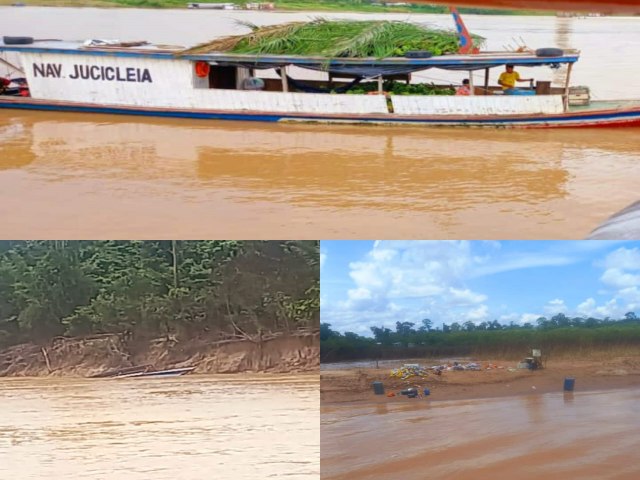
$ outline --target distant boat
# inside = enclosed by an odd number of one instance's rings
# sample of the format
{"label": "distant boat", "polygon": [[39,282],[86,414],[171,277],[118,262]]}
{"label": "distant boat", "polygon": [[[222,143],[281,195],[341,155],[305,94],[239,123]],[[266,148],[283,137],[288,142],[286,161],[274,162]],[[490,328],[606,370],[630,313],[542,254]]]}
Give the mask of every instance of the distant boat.
{"label": "distant boat", "polygon": [[154,377],[170,377],[181,376],[192,372],[196,367],[187,367],[185,368],[172,369],[164,370],[132,373],[114,376],[109,378],[119,378],[117,379],[126,378]]}
{"label": "distant boat", "polygon": [[188,8],[193,9],[206,9],[227,10],[234,10],[239,9],[239,5],[232,3],[188,3]]}

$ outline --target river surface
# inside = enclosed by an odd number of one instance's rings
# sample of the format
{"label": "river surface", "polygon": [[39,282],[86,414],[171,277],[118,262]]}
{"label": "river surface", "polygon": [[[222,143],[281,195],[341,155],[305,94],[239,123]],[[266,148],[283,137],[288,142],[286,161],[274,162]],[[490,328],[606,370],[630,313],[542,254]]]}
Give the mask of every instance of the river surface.
{"label": "river surface", "polygon": [[640,400],[640,389],[601,392],[550,394],[494,399],[431,402],[423,399],[381,399],[379,403],[354,405],[323,405],[321,422],[322,478],[328,480],[425,480],[492,480],[505,478],[510,480],[567,479],[596,480],[632,480],[640,478],[640,465],[637,461],[637,449],[640,442],[640,411],[637,407]]}
{"label": "river surface", "polygon": [[27,480],[56,479],[127,480],[165,480],[254,479],[284,478],[295,480],[316,480],[320,478],[319,394],[317,377],[229,377],[194,375],[172,379],[16,379],[0,379],[0,478]]}
{"label": "river surface", "polygon": [[[465,238],[490,239],[583,238],[608,216],[637,200],[637,179],[640,173],[640,129],[521,131],[430,129],[416,127],[271,125],[256,123],[172,119],[164,120],[118,116],[1,110],[0,115],[0,214],[3,238],[409,238]],[[469,29],[487,38],[487,49],[558,46],[581,48],[583,57],[572,73],[573,83],[590,85],[594,99],[640,99],[640,82],[630,81],[640,73],[636,59],[640,46],[640,18],[578,18],[487,16],[465,16]],[[0,30],[5,35],[31,35],[37,38],[111,38],[191,45],[222,35],[246,32],[236,19],[262,24],[308,19],[318,14],[274,12],[0,7]],[[322,14],[333,17],[405,19],[451,28],[449,15],[397,15]],[[459,75],[430,70],[421,75],[428,81],[460,81]],[[556,79],[557,72],[542,67],[526,73],[541,79]]]}

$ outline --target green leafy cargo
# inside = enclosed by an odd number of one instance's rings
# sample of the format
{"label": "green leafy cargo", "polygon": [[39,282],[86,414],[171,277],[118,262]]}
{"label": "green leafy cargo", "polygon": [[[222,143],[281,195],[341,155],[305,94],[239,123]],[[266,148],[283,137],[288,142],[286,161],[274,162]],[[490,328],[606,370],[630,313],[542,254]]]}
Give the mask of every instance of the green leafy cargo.
{"label": "green leafy cargo", "polygon": [[[252,30],[250,34],[226,37],[189,49],[183,54],[200,54],[214,52],[222,52],[250,54],[317,56],[329,58],[402,57],[409,51],[416,50],[430,51],[433,56],[455,53],[458,49],[458,37],[455,31],[436,29],[423,25],[397,21],[370,21],[328,20],[319,18],[309,22],[296,22],[260,27],[250,23],[240,22]],[[472,35],[475,45],[481,45],[484,39],[476,35]]]}
{"label": "green leafy cargo", "polygon": [[[452,95],[456,93],[453,87],[447,87],[437,86],[433,84],[408,84],[392,81],[385,81],[383,85],[383,91],[395,95]],[[378,82],[365,82],[367,83],[362,83],[350,89],[347,93],[350,94],[361,94],[378,91]]]}

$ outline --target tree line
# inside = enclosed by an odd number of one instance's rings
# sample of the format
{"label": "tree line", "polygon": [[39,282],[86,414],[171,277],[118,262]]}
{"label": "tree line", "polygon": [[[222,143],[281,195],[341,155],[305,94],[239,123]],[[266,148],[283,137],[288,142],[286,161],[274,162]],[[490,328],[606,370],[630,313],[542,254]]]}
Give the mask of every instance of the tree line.
{"label": "tree line", "polygon": [[640,345],[640,320],[634,312],[628,312],[621,319],[584,317],[569,317],[561,312],[551,317],[539,317],[534,323],[517,324],[513,322],[502,324],[496,320],[476,324],[472,322],[453,322],[434,329],[432,320],[424,318],[418,328],[415,322],[397,321],[394,330],[383,326],[371,326],[372,337],[365,337],[352,332],[341,333],[332,329],[329,323],[320,323],[322,362],[332,361],[385,358],[407,358],[411,356],[490,355],[505,357],[516,357],[532,348],[542,348],[548,353],[553,352],[558,353],[587,348],[614,348]]}
{"label": "tree line", "polygon": [[311,241],[0,241],[0,347],[28,341],[43,342],[58,336],[76,336],[100,333],[120,333],[143,338],[172,334],[187,337],[205,334],[221,338],[242,338],[319,327],[319,243]]}

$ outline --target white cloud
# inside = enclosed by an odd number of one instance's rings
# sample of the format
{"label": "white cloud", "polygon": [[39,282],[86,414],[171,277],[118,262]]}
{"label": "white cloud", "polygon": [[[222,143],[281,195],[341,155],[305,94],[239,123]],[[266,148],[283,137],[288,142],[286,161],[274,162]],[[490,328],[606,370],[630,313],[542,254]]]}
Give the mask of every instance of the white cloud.
{"label": "white cloud", "polygon": [[367,300],[372,298],[371,292],[367,289],[362,287],[360,287],[356,289],[352,289],[348,291],[348,296],[350,300]]}
{"label": "white cloud", "polygon": [[613,298],[603,304],[598,306],[596,301],[592,298],[588,298],[583,302],[579,304],[576,310],[579,315],[588,317],[603,318],[607,317],[614,318],[620,318],[626,313],[625,306],[619,305],[617,299]]}
{"label": "white cloud", "polygon": [[456,304],[461,306],[464,305],[475,304],[484,302],[487,298],[487,296],[483,294],[479,294],[472,291],[468,289],[458,289],[451,287],[449,289],[450,299],[450,303]]}
{"label": "white cloud", "polygon": [[630,249],[623,247],[618,249],[606,256],[604,264],[607,269],[634,270],[640,270],[640,249],[636,248]]}
{"label": "white cloud", "polygon": [[569,255],[557,254],[545,252],[538,252],[534,253],[521,253],[517,255],[508,255],[498,260],[495,260],[476,269],[473,273],[476,276],[482,276],[522,269],[555,266],[565,266],[575,262],[576,258]]}
{"label": "white cloud", "polygon": [[578,305],[576,309],[577,313],[582,316],[591,316],[593,311],[595,310],[596,302],[593,298],[588,298],[583,302]]}
{"label": "white cloud", "polygon": [[568,313],[569,309],[563,300],[559,299],[555,299],[548,302],[543,308],[545,314],[550,315],[554,315],[560,313]]}
{"label": "white cloud", "polygon": [[374,260],[381,261],[389,261],[397,255],[397,251],[392,249],[374,249],[370,254]]}
{"label": "white cloud", "polygon": [[534,326],[538,325],[537,324],[537,319],[543,316],[543,315],[535,313],[526,313],[522,314],[518,313],[512,313],[503,315],[498,318],[499,323],[504,324],[508,324],[512,322],[520,325],[524,325],[525,323],[529,323]]}
{"label": "white cloud", "polygon": [[467,312],[465,316],[466,320],[469,320],[475,323],[481,323],[482,321],[486,321],[489,317],[489,313],[487,305],[481,305]]}
{"label": "white cloud", "polygon": [[610,268],[605,271],[601,277],[601,281],[607,285],[616,288],[622,288],[636,286],[640,285],[640,274],[635,274],[627,273],[620,269],[616,268]]}
{"label": "white cloud", "polygon": [[535,313],[525,313],[520,316],[520,324],[529,323],[533,325],[537,325],[537,319],[543,316],[543,315]]}
{"label": "white cloud", "polygon": [[332,305],[323,306],[322,315],[324,321],[328,322],[341,331],[354,331],[358,322],[364,322],[368,325],[383,325],[395,328],[395,321],[410,321],[419,326],[421,319],[430,317],[437,320],[454,321],[466,317],[476,320],[482,320],[488,316],[488,307],[478,305],[487,299],[486,295],[473,291],[465,285],[469,272],[478,262],[471,254],[470,243],[463,241],[442,242],[422,241],[413,242],[395,241],[378,241],[363,259],[349,263],[349,274],[354,286],[346,291],[347,298]]}
{"label": "white cloud", "polygon": [[327,257],[327,254],[323,253],[320,253],[320,265],[321,269],[322,267],[326,261]]}
{"label": "white cloud", "polygon": [[625,288],[618,291],[616,297],[629,303],[630,310],[637,308],[640,303],[640,289],[635,286],[633,287]]}

